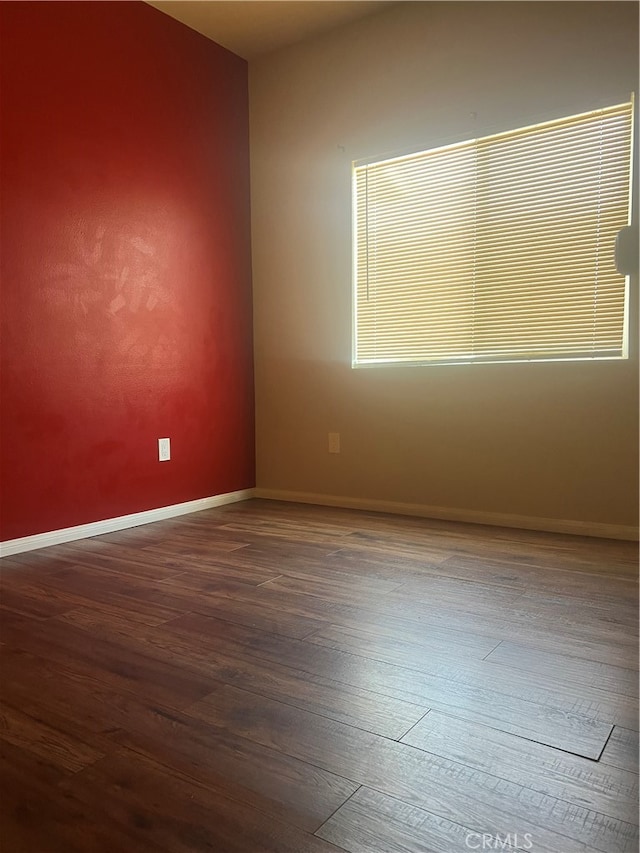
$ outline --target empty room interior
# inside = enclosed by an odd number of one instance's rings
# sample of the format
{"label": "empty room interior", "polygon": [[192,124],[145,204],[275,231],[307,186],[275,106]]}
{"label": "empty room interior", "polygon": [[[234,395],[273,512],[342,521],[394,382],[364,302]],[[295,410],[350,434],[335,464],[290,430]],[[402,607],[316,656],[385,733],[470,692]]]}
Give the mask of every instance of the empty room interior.
{"label": "empty room interior", "polygon": [[549,853],[638,853],[638,302],[637,175],[638,4],[634,2],[266,2],[80,2],[1,2],[2,420],[0,438],[0,845],[6,853],[450,853],[497,850]]}

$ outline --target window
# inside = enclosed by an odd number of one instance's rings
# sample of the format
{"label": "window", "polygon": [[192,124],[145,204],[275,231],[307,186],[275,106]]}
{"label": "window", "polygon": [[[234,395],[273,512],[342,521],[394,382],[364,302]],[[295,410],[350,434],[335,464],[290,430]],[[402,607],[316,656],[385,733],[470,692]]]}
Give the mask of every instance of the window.
{"label": "window", "polygon": [[414,154],[354,166],[355,264],[354,367],[392,363],[453,363],[626,357],[627,280],[616,271],[614,257],[616,233],[629,223],[631,155],[632,102],[621,105]]}

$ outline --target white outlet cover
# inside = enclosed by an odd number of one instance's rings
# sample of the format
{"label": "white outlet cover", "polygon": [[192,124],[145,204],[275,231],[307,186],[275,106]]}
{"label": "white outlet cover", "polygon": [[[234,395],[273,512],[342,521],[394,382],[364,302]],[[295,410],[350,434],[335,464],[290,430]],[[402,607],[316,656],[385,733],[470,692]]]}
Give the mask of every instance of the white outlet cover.
{"label": "white outlet cover", "polygon": [[158,455],[159,461],[170,461],[170,438],[158,438]]}

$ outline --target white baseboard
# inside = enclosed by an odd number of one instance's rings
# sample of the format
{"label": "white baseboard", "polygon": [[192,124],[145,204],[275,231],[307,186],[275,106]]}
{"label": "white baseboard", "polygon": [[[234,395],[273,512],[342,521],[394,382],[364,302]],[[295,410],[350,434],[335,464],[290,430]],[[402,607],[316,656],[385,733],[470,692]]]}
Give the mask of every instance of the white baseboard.
{"label": "white baseboard", "polygon": [[274,500],[330,506],[436,519],[569,534],[636,541],[639,533],[638,527],[571,520],[542,518],[387,501],[320,494],[258,488],[251,488],[95,522],[0,542],[0,557],[8,557],[15,554],[117,531],[245,500],[255,497]]}
{"label": "white baseboard", "polygon": [[95,522],[5,541],[0,543],[0,557],[7,557],[11,555],[99,535],[146,524],[227,504],[243,501],[254,497],[254,488],[232,492],[195,500]]}
{"label": "white baseboard", "polygon": [[415,504],[280,490],[256,488],[253,496],[258,498],[338,507],[421,517],[435,519],[531,530],[634,541],[639,538],[639,527],[572,520],[544,518]]}

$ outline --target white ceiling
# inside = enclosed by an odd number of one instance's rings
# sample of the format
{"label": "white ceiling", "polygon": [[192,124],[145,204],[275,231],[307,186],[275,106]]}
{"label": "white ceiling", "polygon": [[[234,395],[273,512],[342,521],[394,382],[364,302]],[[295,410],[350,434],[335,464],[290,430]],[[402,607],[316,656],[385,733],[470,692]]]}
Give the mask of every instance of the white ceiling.
{"label": "white ceiling", "polygon": [[297,0],[147,0],[151,5],[246,59],[253,59],[260,55],[324,32],[353,20],[373,13],[392,4],[387,0],[306,0],[302,3]]}

